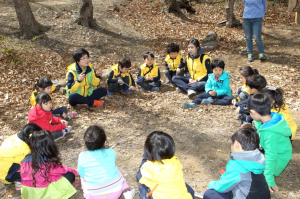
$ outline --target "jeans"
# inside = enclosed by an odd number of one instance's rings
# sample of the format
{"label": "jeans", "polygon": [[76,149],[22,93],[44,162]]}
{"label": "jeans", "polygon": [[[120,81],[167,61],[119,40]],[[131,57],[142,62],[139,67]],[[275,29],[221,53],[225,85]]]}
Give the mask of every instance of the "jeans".
{"label": "jeans", "polygon": [[213,189],[209,189],[205,191],[203,199],[230,199],[230,192],[228,193],[220,193]]}
{"label": "jeans", "polygon": [[205,90],[205,86],[206,82],[205,81],[201,81],[194,84],[188,84],[190,78],[188,77],[175,76],[172,78],[172,82],[179,88],[186,93],[187,93],[188,90],[195,90],[196,92],[200,92]]}
{"label": "jeans", "polygon": [[264,53],[264,45],[261,36],[262,26],[262,22],[263,18],[244,18],[243,25],[246,38],[247,52],[249,54],[254,54],[253,51],[253,39],[252,41],[253,35],[256,42],[258,49],[258,53]]}
{"label": "jeans", "polygon": [[164,70],[164,72],[169,81],[172,83],[172,78],[175,76],[184,76],[184,70],[181,70],[181,71],[178,75],[176,71]]}

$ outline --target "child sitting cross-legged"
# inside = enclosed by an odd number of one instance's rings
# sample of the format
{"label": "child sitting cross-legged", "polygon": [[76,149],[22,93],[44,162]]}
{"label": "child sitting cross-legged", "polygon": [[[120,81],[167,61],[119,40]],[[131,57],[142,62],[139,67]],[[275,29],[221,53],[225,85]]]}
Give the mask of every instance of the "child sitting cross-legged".
{"label": "child sitting cross-legged", "polygon": [[131,74],[128,71],[131,66],[131,62],[129,58],[121,58],[118,64],[112,66],[112,70],[107,81],[108,85],[108,91],[107,96],[109,96],[113,94],[113,92],[121,92],[125,94],[131,94],[135,89],[135,83],[133,79]]}
{"label": "child sitting cross-legged", "polygon": [[266,161],[266,167],[264,171],[264,174],[270,190],[271,192],[280,190],[277,185],[275,181],[274,176],[278,177],[281,173],[287,166],[292,156],[292,148],[290,138],[292,134],[291,130],[283,115],[278,113],[271,112],[271,102],[268,96],[261,94],[256,94],[249,98],[248,105],[248,109],[252,118],[253,118],[254,122],[257,132],[260,137],[260,145],[262,148],[262,152],[264,152]]}
{"label": "child sitting cross-legged", "polygon": [[143,57],[144,59],[144,64],[142,64],[139,70],[138,74],[137,83],[141,88],[142,91],[148,90],[152,91],[156,91],[158,92],[161,84],[160,77],[160,72],[159,68],[155,62],[154,61],[154,54],[149,52],[146,52]]}
{"label": "child sitting cross-legged", "polygon": [[88,150],[80,153],[78,160],[78,171],[81,177],[81,183],[85,199],[118,199],[123,193],[124,199],[133,199],[135,192],[135,188],[129,187],[125,179],[122,174],[119,170],[116,165],[116,155],[115,151],[111,148],[107,148],[107,142],[106,135],[103,128],[99,126],[91,126],[85,131],[84,138],[85,144]]}
{"label": "child sitting cross-legged", "polygon": [[270,193],[265,177],[263,173],[265,168],[265,159],[263,154],[259,150],[259,137],[255,130],[246,128],[245,129],[241,129],[232,135],[231,140],[231,157],[229,161],[226,166],[226,171],[221,176],[219,181],[213,181],[209,182],[208,187],[209,189],[205,191],[203,199],[270,199]]}
{"label": "child sitting cross-legged", "polygon": [[230,105],[231,103],[231,97],[230,82],[230,78],[229,74],[225,71],[224,72],[225,65],[224,60],[214,59],[212,62],[212,67],[213,73],[208,75],[208,80],[206,84],[205,85],[205,92],[207,93],[200,94],[192,103],[186,102],[181,105],[184,108],[193,108],[198,107],[198,104],[202,104],[223,105]]}
{"label": "child sitting cross-legged", "polygon": [[190,199],[194,198],[194,190],[187,184],[185,182],[183,175],[182,166],[179,160],[175,155],[175,145],[174,141],[171,136],[163,132],[159,131],[153,131],[147,138],[145,142],[144,149],[144,153],[141,165],[136,177],[138,182],[140,183],[139,187],[140,199]]}

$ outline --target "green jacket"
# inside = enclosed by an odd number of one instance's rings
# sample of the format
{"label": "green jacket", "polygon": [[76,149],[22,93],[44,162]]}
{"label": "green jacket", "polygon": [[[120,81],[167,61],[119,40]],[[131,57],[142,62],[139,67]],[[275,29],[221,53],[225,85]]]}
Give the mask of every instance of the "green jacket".
{"label": "green jacket", "polygon": [[291,159],[292,155],[292,148],[290,138],[291,134],[291,130],[288,124],[285,120],[282,114],[275,113],[271,112],[272,119],[265,123],[254,121],[255,126],[260,137],[260,144],[262,148],[263,148],[265,152],[266,166],[264,173],[267,182],[269,187],[276,185],[274,178],[275,175],[277,178],[286,167]]}

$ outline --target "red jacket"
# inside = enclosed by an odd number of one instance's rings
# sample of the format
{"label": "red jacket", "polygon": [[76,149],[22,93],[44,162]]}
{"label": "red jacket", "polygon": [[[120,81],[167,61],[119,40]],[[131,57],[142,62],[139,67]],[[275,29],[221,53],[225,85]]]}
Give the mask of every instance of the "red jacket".
{"label": "red jacket", "polygon": [[36,105],[29,111],[28,115],[28,119],[30,123],[34,123],[41,127],[43,130],[47,130],[51,132],[57,131],[61,131],[62,129],[66,128],[66,125],[60,123],[61,119],[62,118],[60,118],[53,116],[51,112],[47,112],[45,111],[41,108]]}

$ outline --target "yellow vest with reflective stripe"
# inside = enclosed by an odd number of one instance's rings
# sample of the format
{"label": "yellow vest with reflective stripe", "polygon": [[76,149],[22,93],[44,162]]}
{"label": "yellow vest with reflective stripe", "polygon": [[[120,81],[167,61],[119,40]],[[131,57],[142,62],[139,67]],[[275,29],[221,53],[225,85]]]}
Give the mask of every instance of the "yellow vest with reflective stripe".
{"label": "yellow vest with reflective stripe", "polygon": [[207,70],[205,66],[205,61],[206,59],[210,59],[211,62],[211,58],[208,55],[204,54],[203,59],[201,64],[200,60],[201,54],[198,58],[194,59],[190,58],[187,54],[187,59],[186,57],[187,63],[187,67],[191,76],[192,79],[200,81],[201,79],[207,75]]}
{"label": "yellow vest with reflective stripe", "polygon": [[120,76],[124,78],[124,77],[128,76],[129,78],[129,86],[132,86],[132,82],[131,77],[129,72],[125,73],[121,73],[123,72],[119,71],[119,67],[118,64],[116,64],[111,67],[111,68],[114,72],[113,78],[111,79],[116,79],[116,76]]}
{"label": "yellow vest with reflective stripe", "polygon": [[[153,63],[153,67],[151,71],[148,73],[148,72],[151,68],[146,66],[146,63],[145,63],[141,65],[141,76],[150,77],[157,77],[158,75],[158,67],[156,63]],[[146,73],[146,76],[145,75]]]}
{"label": "yellow vest with reflective stripe", "polygon": [[172,67],[168,69],[171,71],[176,71],[176,70],[181,63],[181,60],[182,56],[178,54],[175,59],[172,59],[169,55],[169,54],[167,55],[165,60],[167,64],[171,66]]}

